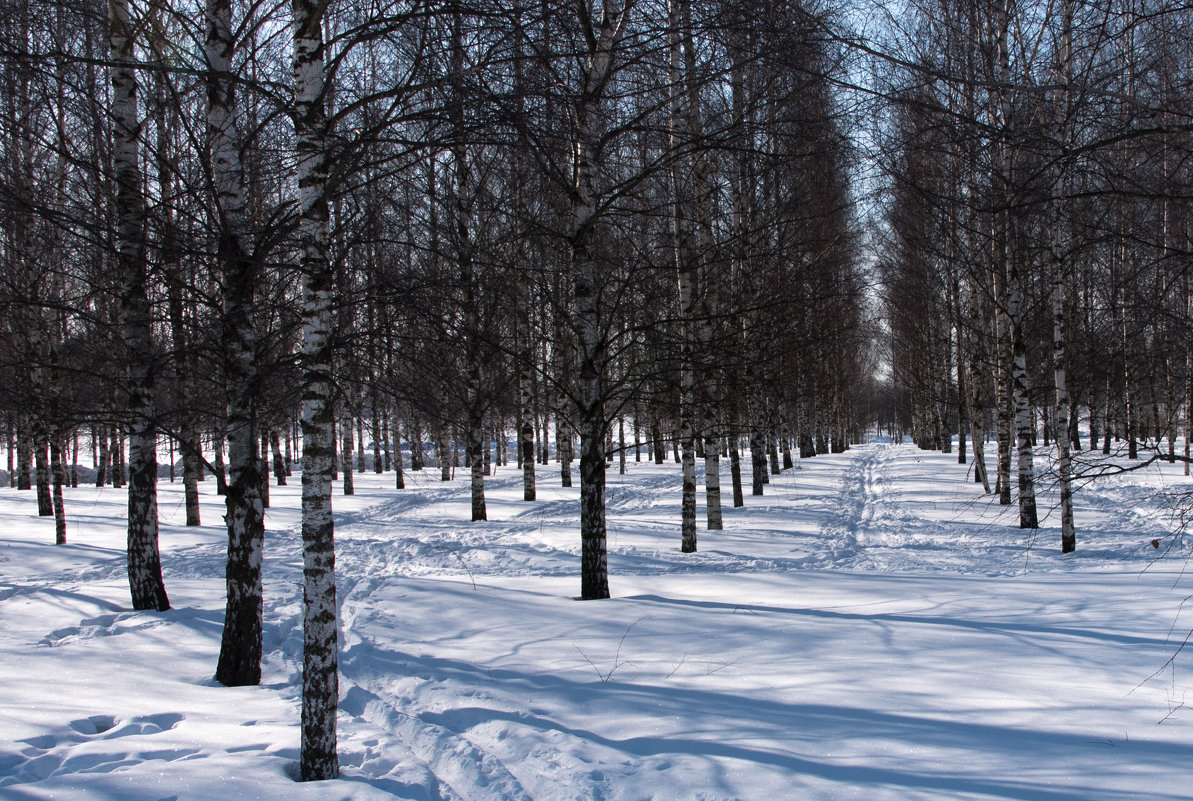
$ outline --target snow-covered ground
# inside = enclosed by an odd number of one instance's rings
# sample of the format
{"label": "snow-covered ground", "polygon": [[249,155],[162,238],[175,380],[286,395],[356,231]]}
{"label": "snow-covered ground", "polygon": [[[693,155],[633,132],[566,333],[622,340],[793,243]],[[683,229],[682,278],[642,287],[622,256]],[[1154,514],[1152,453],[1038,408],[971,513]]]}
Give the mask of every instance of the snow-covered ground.
{"label": "snow-covered ground", "polygon": [[1173,538],[1166,508],[1191,485],[1179,465],[1157,466],[1083,487],[1077,497],[1078,553],[1059,555],[1059,522],[1044,496],[1042,529],[1021,532],[1016,512],[983,496],[954,456],[877,443],[801,462],[737,510],[726,508],[724,532],[702,532],[698,555],[679,553],[679,467],[630,462],[628,476],[611,471],[608,492],[612,600],[578,603],[578,489],[558,488],[558,467],[539,468],[539,501],[522,503],[519,472],[503,467],[488,482],[489,523],[470,523],[466,476],[441,484],[437,471],[406,474],[409,490],[391,490],[392,475],[357,474],[355,497],[335,496],[342,631],[340,742],[342,779],[303,786],[290,779],[297,755],[301,574],[296,481],[273,492],[267,524],[265,678],[261,687],[228,689],[212,682],[223,614],[223,510],[212,480],[202,484],[204,527],[185,529],[180,484],[161,484],[162,558],[173,609],[165,614],[129,611],[123,554],[125,493],[110,488],[66,490],[70,545],[54,547],[52,519],[38,519],[34,493],[0,489],[0,799],[462,799],[474,801],[505,799],[760,799],[1031,799],[1072,801],[1193,798],[1193,701],[1189,653],[1177,653],[1193,626],[1185,540]]}

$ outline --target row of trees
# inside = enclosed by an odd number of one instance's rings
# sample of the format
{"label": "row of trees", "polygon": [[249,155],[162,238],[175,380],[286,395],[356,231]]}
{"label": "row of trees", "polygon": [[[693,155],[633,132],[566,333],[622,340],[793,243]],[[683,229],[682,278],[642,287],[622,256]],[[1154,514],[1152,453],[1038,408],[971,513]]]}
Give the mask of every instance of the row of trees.
{"label": "row of trees", "polygon": [[484,452],[513,428],[528,502],[553,441],[564,485],[579,457],[583,599],[608,597],[604,510],[604,472],[628,431],[660,461],[669,441],[681,455],[685,480],[681,548],[697,549],[695,459],[705,459],[707,528],[721,527],[720,458],[728,457],[735,505],[744,503],[738,442],[750,441],[752,493],[762,494],[782,442],[806,455],[847,446],[865,424],[865,392],[874,368],[850,184],[854,158],[832,83],[845,75],[827,12],[795,2],[385,0],[281,6],[226,0],[193,3],[13,1],[0,22],[0,205],[1,402],[18,481],[43,489],[64,541],[63,483],[80,428],[90,435],[105,475],[129,481],[129,570],[135,608],[169,608],[157,552],[156,453],[166,439],[182,453],[188,524],[199,524],[197,493],[205,459],[227,501],[228,601],[217,678],[227,685],[260,681],[262,539],[269,449],[277,466],[296,419],[301,420],[305,597],[302,774],[312,779],[335,775],[336,636],[331,478],[338,449],[347,492],[353,451],[371,443],[375,470],[391,465],[401,488],[403,442],[417,470],[427,441],[446,472],[457,440],[464,442],[473,488],[473,519],[484,520]]}
{"label": "row of trees", "polygon": [[1039,432],[1056,446],[1055,474],[1061,491],[1062,550],[1076,547],[1070,499],[1074,453],[1083,450],[1077,421],[1088,422],[1088,450],[1110,453],[1112,439],[1123,441],[1132,460],[1140,447],[1167,448],[1167,458],[1178,458],[1173,441],[1193,423],[1193,290],[1190,283],[1191,60],[1190,10],[1168,0],[972,0],[914,3],[898,51],[906,56],[885,75],[892,98],[887,164],[891,187],[883,277],[892,337],[892,365],[904,420],[921,446],[949,448],[951,433],[959,432],[963,462],[966,433],[972,435],[976,480],[988,483],[982,435],[996,429],[995,488],[1004,503],[1012,503],[1011,451],[1018,453],[1017,488],[1021,527],[1037,527],[1031,446]]}

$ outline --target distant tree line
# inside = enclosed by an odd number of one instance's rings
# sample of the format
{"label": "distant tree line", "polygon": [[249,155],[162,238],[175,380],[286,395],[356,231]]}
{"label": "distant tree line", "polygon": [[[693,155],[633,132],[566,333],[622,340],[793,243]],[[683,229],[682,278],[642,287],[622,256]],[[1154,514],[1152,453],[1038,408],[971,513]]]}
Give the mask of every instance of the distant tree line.
{"label": "distant tree line", "polygon": [[[1071,482],[1095,469],[1073,461],[1080,452],[1142,457],[1140,451],[1188,462],[1193,413],[1192,171],[1193,18],[1186,4],[1157,0],[973,0],[912,2],[899,36],[886,43],[879,87],[887,102],[885,165],[889,188],[881,269],[899,421],[921,447],[948,449],[957,433],[962,463],[969,435],[976,478],[1008,505],[1017,495],[1021,527],[1038,526],[1031,446],[1053,444],[1062,518],[1062,550],[1076,545],[1071,506]],[[997,451],[986,455],[983,444],[988,432],[996,433]],[[1183,455],[1175,446],[1184,433]]]}

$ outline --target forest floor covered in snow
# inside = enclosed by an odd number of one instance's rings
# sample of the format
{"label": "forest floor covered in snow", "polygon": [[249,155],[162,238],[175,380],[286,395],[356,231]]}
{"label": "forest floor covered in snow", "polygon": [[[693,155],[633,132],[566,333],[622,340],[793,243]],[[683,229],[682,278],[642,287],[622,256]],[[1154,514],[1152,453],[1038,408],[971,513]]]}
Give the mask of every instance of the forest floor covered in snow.
{"label": "forest floor covered in snow", "polygon": [[1021,532],[1016,509],[984,495],[955,457],[877,442],[799,462],[739,510],[726,507],[724,532],[701,532],[699,554],[679,553],[679,466],[630,462],[626,476],[610,470],[608,493],[611,600],[579,602],[578,488],[558,488],[558,466],[539,467],[539,501],[522,502],[520,471],[507,466],[487,480],[489,522],[470,523],[467,475],[442,484],[436,470],[406,474],[408,490],[392,490],[393,475],[357,474],[355,496],[335,495],[341,633],[340,780],[303,786],[291,780],[298,749],[301,571],[297,477],[275,488],[267,518],[264,684],[228,689],[213,682],[223,615],[225,536],[214,480],[202,483],[204,527],[185,528],[181,484],[160,484],[161,549],[172,611],[131,612],[125,573],[124,491],[86,487],[66,490],[69,545],[54,546],[53,518],[38,518],[34,493],[0,489],[0,798],[133,801],[233,799],[642,800],[903,799],[1176,800],[1193,795],[1193,648],[1179,652],[1193,625],[1188,539],[1175,535],[1171,510],[1193,486],[1179,465],[1160,465],[1083,485],[1075,497],[1079,551],[1062,557],[1051,489],[1041,495],[1042,528]]}

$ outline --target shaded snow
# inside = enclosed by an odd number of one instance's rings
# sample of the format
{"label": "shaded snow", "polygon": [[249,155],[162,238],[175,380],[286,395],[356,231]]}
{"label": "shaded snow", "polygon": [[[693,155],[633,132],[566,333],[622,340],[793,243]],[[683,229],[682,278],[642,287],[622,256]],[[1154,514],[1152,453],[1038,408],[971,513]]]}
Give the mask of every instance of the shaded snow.
{"label": "shaded snow", "polygon": [[523,503],[520,472],[508,466],[487,481],[489,522],[471,524],[467,478],[441,484],[437,471],[406,472],[407,490],[392,490],[392,475],[357,474],[355,497],[334,497],[342,632],[340,741],[343,779],[315,785],[296,784],[301,575],[297,483],[272,489],[267,519],[265,668],[262,687],[229,689],[212,682],[223,613],[224,532],[213,481],[202,483],[204,527],[185,529],[180,484],[160,484],[164,575],[175,609],[163,614],[130,611],[124,569],[123,490],[67,489],[68,546],[53,547],[53,520],[37,518],[33,492],[0,493],[0,799],[513,799],[776,799],[1185,799],[1193,786],[1193,717],[1185,708],[1189,657],[1169,661],[1193,624],[1183,609],[1187,544],[1172,537],[1168,508],[1191,485],[1179,465],[1161,465],[1087,485],[1077,493],[1078,553],[1060,556],[1058,514],[1046,515],[1039,531],[1019,531],[1016,511],[982,495],[956,457],[878,443],[800,462],[739,509],[725,509],[725,532],[700,532],[700,553],[679,553],[679,466],[630,462],[628,476],[608,476],[611,601],[579,602],[578,488],[558,488],[555,468],[539,470],[539,501]]}

